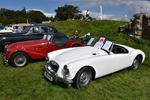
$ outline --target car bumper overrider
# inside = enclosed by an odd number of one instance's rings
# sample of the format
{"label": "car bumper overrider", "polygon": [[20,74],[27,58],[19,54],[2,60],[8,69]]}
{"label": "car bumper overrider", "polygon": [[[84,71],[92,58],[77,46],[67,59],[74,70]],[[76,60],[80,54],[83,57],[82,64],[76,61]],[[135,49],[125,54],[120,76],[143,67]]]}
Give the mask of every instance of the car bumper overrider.
{"label": "car bumper overrider", "polygon": [[8,62],[7,57],[7,55],[5,53],[1,53],[2,58],[3,62]]}
{"label": "car bumper overrider", "polygon": [[8,61],[7,56],[5,53],[1,53],[2,59],[4,65],[7,66],[9,65]]}
{"label": "car bumper overrider", "polygon": [[51,70],[48,69],[48,65],[47,64],[44,66],[45,68],[44,76],[49,80],[53,82],[56,82],[58,81],[68,84],[70,84],[74,82],[71,80],[59,77],[57,73],[55,73]]}

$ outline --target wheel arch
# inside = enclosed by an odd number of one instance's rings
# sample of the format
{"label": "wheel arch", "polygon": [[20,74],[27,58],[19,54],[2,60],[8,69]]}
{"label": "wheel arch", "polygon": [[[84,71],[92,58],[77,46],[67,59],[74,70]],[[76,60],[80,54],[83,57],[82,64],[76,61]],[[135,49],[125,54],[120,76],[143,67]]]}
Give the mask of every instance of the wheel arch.
{"label": "wheel arch", "polygon": [[29,60],[32,59],[26,52],[20,50],[20,51],[13,52],[9,58],[9,59],[16,53],[21,52],[19,53],[24,53],[28,56]]}
{"label": "wheel arch", "polygon": [[66,47],[74,47],[74,45],[83,46],[83,44],[78,41],[74,42],[67,42]]}
{"label": "wheel arch", "polygon": [[76,75],[75,73],[73,80],[75,78],[77,74],[81,69],[86,68],[84,67],[90,68],[90,69],[92,73],[92,80],[96,79],[95,78],[96,72],[94,68],[91,66],[87,65],[82,67],[76,72]]}
{"label": "wheel arch", "polygon": [[[9,60],[8,61],[9,64],[14,67],[19,67],[19,68],[23,67],[29,63],[30,57],[28,56],[29,55],[24,52],[14,52],[11,56]],[[18,63],[18,58],[20,55],[21,53],[21,57],[23,57],[23,59],[21,59]],[[21,60],[21,64],[20,62]],[[16,59],[16,57],[17,57],[17,58]],[[20,58],[19,57],[19,59],[20,59]]]}
{"label": "wheel arch", "polygon": [[2,45],[7,42],[15,43],[10,39],[7,39],[7,36],[6,38],[2,38],[0,44],[1,45]]}
{"label": "wheel arch", "polygon": [[79,47],[83,45],[79,44],[75,43],[74,45],[73,43],[71,47]]}
{"label": "wheel arch", "polygon": [[142,63],[143,59],[143,58],[142,54],[139,54],[135,57],[139,56],[141,58],[140,63]]}
{"label": "wheel arch", "polygon": [[131,52],[132,58],[132,62],[138,55],[141,59],[141,64],[145,59],[145,53],[143,51],[139,50],[135,50]]}
{"label": "wheel arch", "polygon": [[141,54],[139,54],[135,56],[131,66],[128,67],[128,70],[134,70],[138,69],[140,65],[143,61],[144,58],[143,57]]}
{"label": "wheel arch", "polygon": [[4,43],[5,45],[9,43],[12,44],[14,42],[10,41],[1,41],[0,46],[0,51],[3,51],[4,47]]}

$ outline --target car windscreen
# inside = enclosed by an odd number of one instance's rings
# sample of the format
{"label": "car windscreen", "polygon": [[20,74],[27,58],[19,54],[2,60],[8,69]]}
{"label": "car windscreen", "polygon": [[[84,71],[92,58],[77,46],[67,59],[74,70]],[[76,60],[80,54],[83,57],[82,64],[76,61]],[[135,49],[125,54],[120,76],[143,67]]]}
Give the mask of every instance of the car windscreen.
{"label": "car windscreen", "polygon": [[31,27],[32,26],[25,26],[25,27],[22,32],[25,33],[27,33]]}

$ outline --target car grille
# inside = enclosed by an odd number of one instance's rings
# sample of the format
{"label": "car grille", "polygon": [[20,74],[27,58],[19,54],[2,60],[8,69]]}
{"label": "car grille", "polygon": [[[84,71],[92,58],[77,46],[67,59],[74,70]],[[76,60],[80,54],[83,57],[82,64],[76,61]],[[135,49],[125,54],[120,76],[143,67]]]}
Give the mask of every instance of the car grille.
{"label": "car grille", "polygon": [[7,56],[9,52],[8,52],[7,48],[4,48],[4,51],[0,52],[3,53],[4,56]]}
{"label": "car grille", "polygon": [[52,70],[56,73],[57,73],[57,72],[59,68],[59,67],[58,63],[52,60],[49,62],[49,64]]}

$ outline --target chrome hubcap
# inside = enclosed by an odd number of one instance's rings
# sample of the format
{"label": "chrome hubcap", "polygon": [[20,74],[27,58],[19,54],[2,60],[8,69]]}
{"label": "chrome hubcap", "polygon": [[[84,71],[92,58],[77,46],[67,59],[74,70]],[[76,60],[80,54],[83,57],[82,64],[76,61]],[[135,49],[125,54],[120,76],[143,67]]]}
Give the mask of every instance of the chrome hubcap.
{"label": "chrome hubcap", "polygon": [[17,66],[23,66],[26,62],[27,61],[26,57],[22,55],[17,55],[19,56],[15,57],[14,62]]}
{"label": "chrome hubcap", "polygon": [[85,72],[81,74],[80,81],[81,84],[85,84],[88,80],[88,74],[89,73]]}

